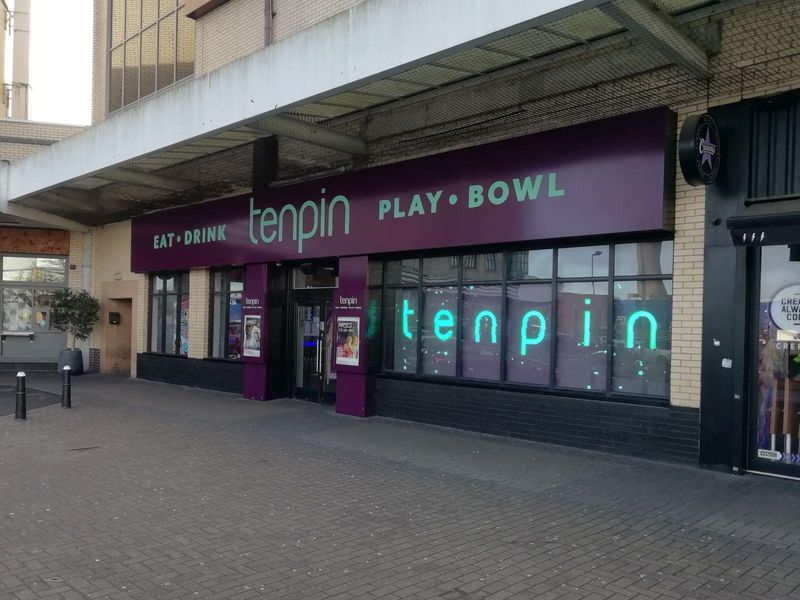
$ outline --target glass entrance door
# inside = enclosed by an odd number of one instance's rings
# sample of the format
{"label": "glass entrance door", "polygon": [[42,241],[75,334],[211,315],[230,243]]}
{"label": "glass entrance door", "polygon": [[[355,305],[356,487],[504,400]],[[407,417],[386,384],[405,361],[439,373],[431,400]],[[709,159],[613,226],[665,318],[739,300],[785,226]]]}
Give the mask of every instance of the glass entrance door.
{"label": "glass entrance door", "polygon": [[332,358],[333,346],[333,327],[330,294],[326,293],[321,297],[318,292],[302,294],[295,303],[294,334],[295,345],[294,376],[294,396],[324,403],[333,403],[335,399],[336,374]]}
{"label": "glass entrance door", "polygon": [[791,476],[800,477],[800,265],[799,256],[791,256],[788,246],[766,246],[761,249],[758,302],[757,333],[755,359],[757,363],[751,403],[750,469]]}

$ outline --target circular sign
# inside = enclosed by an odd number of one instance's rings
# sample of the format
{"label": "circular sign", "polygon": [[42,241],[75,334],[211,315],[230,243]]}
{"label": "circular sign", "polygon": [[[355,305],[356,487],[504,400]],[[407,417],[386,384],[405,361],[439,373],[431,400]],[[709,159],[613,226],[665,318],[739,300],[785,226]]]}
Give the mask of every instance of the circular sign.
{"label": "circular sign", "polygon": [[770,314],[773,321],[779,330],[787,330],[795,332],[800,332],[800,285],[791,285],[779,291],[773,298],[770,307]]}
{"label": "circular sign", "polygon": [[709,114],[689,116],[684,122],[681,129],[679,141],[679,159],[682,172],[686,181],[692,185],[709,185],[716,180],[719,170],[721,160],[719,131],[715,122]]}

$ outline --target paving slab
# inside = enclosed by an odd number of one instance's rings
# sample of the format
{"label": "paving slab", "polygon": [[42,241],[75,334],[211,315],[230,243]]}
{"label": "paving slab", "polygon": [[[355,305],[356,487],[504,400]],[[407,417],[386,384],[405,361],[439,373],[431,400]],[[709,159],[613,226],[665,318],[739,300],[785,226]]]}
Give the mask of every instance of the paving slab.
{"label": "paving slab", "polygon": [[[294,400],[252,402],[233,395],[101,375],[74,377],[73,410],[50,404],[30,411],[28,421],[0,418],[0,598],[218,599],[439,598],[800,598],[800,488],[798,483],[749,475],[739,477],[687,467],[500,438],[380,418],[359,419],[337,415],[330,407]],[[58,397],[61,380],[49,373],[29,379],[29,388]],[[14,382],[0,378],[0,387]]]}

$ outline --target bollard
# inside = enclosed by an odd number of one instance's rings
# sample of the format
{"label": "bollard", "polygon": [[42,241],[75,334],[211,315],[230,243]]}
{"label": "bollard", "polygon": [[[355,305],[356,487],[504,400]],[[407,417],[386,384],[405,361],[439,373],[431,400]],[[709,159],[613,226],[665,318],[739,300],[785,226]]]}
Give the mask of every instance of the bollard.
{"label": "bollard", "polygon": [[26,419],[26,374],[21,371],[17,373],[16,402],[16,408],[15,419]]}
{"label": "bollard", "polygon": [[61,404],[62,408],[71,408],[71,367],[67,365],[63,369],[62,399]]}

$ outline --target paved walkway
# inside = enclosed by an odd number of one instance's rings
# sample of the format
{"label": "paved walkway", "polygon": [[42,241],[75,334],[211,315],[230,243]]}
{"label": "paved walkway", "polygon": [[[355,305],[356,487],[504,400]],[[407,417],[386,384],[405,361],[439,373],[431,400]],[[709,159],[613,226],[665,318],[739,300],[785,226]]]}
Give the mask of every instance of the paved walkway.
{"label": "paved walkway", "polygon": [[[75,378],[74,409],[54,405],[30,411],[28,422],[0,417],[0,599],[112,599],[391,599],[414,598],[470,599],[637,598],[800,598],[800,484],[755,476],[737,477],[696,469],[447,430],[376,418],[359,420],[335,415],[330,409],[299,401],[254,402],[223,394],[94,375]],[[57,393],[58,379],[43,374],[28,385]]]}

